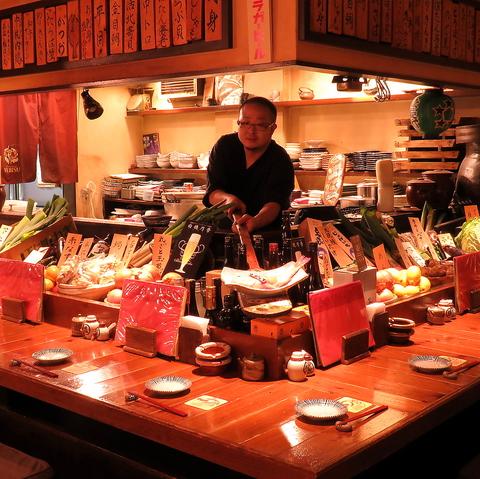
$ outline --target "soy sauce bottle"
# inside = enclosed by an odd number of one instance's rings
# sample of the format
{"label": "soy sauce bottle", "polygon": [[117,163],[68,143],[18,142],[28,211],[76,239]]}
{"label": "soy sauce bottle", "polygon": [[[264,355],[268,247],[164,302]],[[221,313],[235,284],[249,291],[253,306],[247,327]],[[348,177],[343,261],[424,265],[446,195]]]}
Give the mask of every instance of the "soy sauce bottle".
{"label": "soy sauce bottle", "polygon": [[246,253],[246,249],[245,245],[241,244],[238,245],[237,265],[237,269],[242,270],[248,270],[249,266],[247,262]]}
{"label": "soy sauce bottle", "polygon": [[218,312],[215,325],[218,327],[225,329],[233,329],[234,323],[235,322],[234,313],[233,299],[232,295],[229,294],[224,296],[223,303],[223,308]]}
{"label": "soy sauce bottle", "polygon": [[224,259],[223,266],[226,267],[235,268],[234,253],[234,249],[233,236],[231,235],[226,235],[224,239]]}
{"label": "soy sauce bottle", "polygon": [[196,299],[196,281],[193,279],[188,279],[185,281],[185,285],[188,291],[189,300],[188,303],[188,314],[191,315],[195,316],[199,316]]}
{"label": "soy sauce bottle", "polygon": [[265,267],[264,246],[264,240],[262,235],[255,234],[257,235],[253,235],[253,243],[254,249],[260,268],[264,268]]}
{"label": "soy sauce bottle", "polygon": [[269,243],[268,265],[268,269],[274,269],[278,267],[279,267],[279,260],[280,262],[279,253],[279,247],[278,243]]}
{"label": "soy sauce bottle", "polygon": [[215,291],[215,286],[206,286],[205,307],[206,307],[205,316],[209,321],[209,325],[215,325],[216,317]]}
{"label": "soy sauce bottle", "polygon": [[309,267],[309,271],[308,292],[316,291],[324,287],[321,277],[318,260],[318,244],[315,242],[310,242],[308,246],[308,255],[310,258]]}

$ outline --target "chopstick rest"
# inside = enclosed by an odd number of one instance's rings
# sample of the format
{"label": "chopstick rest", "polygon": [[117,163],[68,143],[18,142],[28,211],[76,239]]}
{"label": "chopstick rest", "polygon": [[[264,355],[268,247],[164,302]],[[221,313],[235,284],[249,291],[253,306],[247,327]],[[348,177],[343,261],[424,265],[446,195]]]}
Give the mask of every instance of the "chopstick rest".
{"label": "chopstick rest", "polygon": [[23,365],[31,368],[37,371],[46,376],[54,378],[58,378],[58,374],[48,370],[42,368],[31,363],[30,362],[19,359],[12,359],[10,363],[10,366],[18,366]]}
{"label": "chopstick rest", "polygon": [[135,401],[140,399],[165,411],[183,417],[187,417],[188,414],[185,412],[159,402],[147,396],[134,392],[130,391],[126,393],[125,398],[126,402],[130,402]]}
{"label": "chopstick rest", "polygon": [[381,405],[351,416],[343,420],[336,421],[335,426],[338,431],[343,432],[351,432],[353,429],[350,423],[354,421],[363,417],[374,415],[384,411],[388,409],[388,405]]}

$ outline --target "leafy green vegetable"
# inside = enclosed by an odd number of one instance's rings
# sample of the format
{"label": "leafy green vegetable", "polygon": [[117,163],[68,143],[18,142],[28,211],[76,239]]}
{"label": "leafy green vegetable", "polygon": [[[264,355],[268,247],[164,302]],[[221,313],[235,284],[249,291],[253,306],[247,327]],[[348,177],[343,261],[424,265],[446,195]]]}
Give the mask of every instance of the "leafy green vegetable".
{"label": "leafy green vegetable", "polygon": [[474,218],[465,222],[462,226],[460,233],[456,236],[455,241],[458,247],[466,253],[480,251],[480,218]]}

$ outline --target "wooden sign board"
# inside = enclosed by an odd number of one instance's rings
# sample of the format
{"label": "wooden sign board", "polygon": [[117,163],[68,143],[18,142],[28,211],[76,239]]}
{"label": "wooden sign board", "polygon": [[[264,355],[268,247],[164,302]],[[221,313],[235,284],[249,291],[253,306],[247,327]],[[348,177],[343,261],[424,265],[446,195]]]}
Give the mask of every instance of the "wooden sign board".
{"label": "wooden sign board", "polygon": [[139,240],[139,236],[133,236],[129,235],[128,238],[126,247],[123,255],[122,262],[126,267],[129,263],[134,253]]}
{"label": "wooden sign board", "polygon": [[312,0],[310,4],[310,31],[318,33],[327,33],[327,0]]}
{"label": "wooden sign board", "polygon": [[368,7],[368,40],[374,42],[379,42],[381,37],[381,0],[369,0]]}
{"label": "wooden sign board", "polygon": [[106,0],[94,0],[93,19],[93,32],[94,54],[95,58],[107,57],[107,9]]}
{"label": "wooden sign board", "polygon": [[23,16],[20,12],[12,15],[12,28],[13,32],[12,36],[13,46],[13,66],[15,69],[19,68],[23,68],[24,64],[24,52],[23,29]]}
{"label": "wooden sign board", "polygon": [[467,205],[464,207],[465,215],[467,221],[474,218],[478,218],[480,216],[479,211],[477,205]]}
{"label": "wooden sign board", "polygon": [[329,33],[342,34],[343,16],[342,17],[343,4],[343,0],[328,0],[328,8],[327,29]]}
{"label": "wooden sign board", "polygon": [[390,268],[390,264],[387,256],[384,244],[380,244],[372,249],[375,264],[378,270],[386,269]]}
{"label": "wooden sign board", "polygon": [[80,17],[79,0],[69,0],[67,4],[67,21],[68,43],[68,57],[69,61],[76,61],[80,59]]}
{"label": "wooden sign board", "polygon": [[201,1],[197,0],[187,0],[186,4],[187,14],[187,37],[188,41],[194,41],[202,39],[203,16],[203,6]]}
{"label": "wooden sign board", "polygon": [[34,26],[34,11],[30,11],[23,14],[23,27],[24,49],[24,64],[33,64],[35,61],[35,49]]}
{"label": "wooden sign board", "polygon": [[364,271],[367,267],[366,259],[365,256],[362,243],[360,237],[357,235],[355,235],[349,238],[352,245],[356,263],[359,271]]}
{"label": "wooden sign board", "polygon": [[109,251],[109,256],[114,256],[117,260],[121,261],[124,255],[125,250],[127,246],[128,240],[128,235],[120,234],[116,233],[113,237],[111,243]]}
{"label": "wooden sign board", "polygon": [[152,261],[153,265],[157,267],[161,276],[163,272],[165,269],[170,257],[172,245],[172,241],[173,237],[170,235],[158,234],[154,234],[154,241],[152,251]]}
{"label": "wooden sign board", "polygon": [[139,13],[138,4],[138,0],[126,0],[124,6],[125,4],[124,29],[124,53],[130,53],[138,51],[138,19]]}
{"label": "wooden sign board", "polygon": [[402,260],[405,268],[409,268],[408,267],[413,265],[413,264],[407,253],[405,248],[403,245],[403,243],[400,238],[394,238],[394,240]]}
{"label": "wooden sign board", "polygon": [[1,19],[1,30],[2,52],[2,70],[8,70],[12,69],[12,43],[11,20],[9,19]]}
{"label": "wooden sign board", "polygon": [[72,233],[68,233],[62,253],[58,262],[58,266],[62,266],[68,258],[75,255],[79,249],[82,236],[81,234]]}
{"label": "wooden sign board", "polygon": [[47,63],[53,63],[57,61],[57,43],[56,20],[56,11],[55,7],[49,7],[45,9],[45,22],[46,44],[46,59]]}
{"label": "wooden sign board", "polygon": [[247,13],[248,35],[249,59],[249,64],[253,64],[270,63],[272,58],[271,20],[271,0],[247,0]]}
{"label": "wooden sign board", "polygon": [[381,27],[380,38],[381,42],[391,43],[392,39],[393,17],[393,0],[382,0],[381,11]]}
{"label": "wooden sign board", "polygon": [[68,56],[68,47],[67,40],[68,42],[67,29],[67,5],[60,5],[56,7],[56,54],[57,58],[62,58]]}
{"label": "wooden sign board", "polygon": [[84,238],[81,243],[80,249],[78,251],[78,255],[79,259],[83,260],[87,258],[93,244],[94,238]]}
{"label": "wooden sign board", "polygon": [[343,7],[343,35],[354,36],[355,34],[355,0],[344,0]]}
{"label": "wooden sign board", "polygon": [[173,45],[182,45],[188,43],[187,32],[187,13],[186,0],[173,0],[171,4],[172,22],[172,29]]}
{"label": "wooden sign board", "polygon": [[419,218],[413,217],[408,217],[409,221],[415,240],[417,247],[428,252],[431,257],[435,260],[439,260],[438,255],[429,237],[422,227]]}
{"label": "wooden sign board", "polygon": [[[148,50],[156,48],[155,35],[155,7],[154,0],[140,0],[140,17],[141,39],[141,50]],[[201,2],[195,2],[198,4]]]}
{"label": "wooden sign board", "polygon": [[81,59],[92,59],[94,54],[93,53],[93,13],[92,6],[93,8],[92,0],[80,0],[80,45]]}
{"label": "wooden sign board", "polygon": [[155,0],[155,30],[156,48],[166,48],[170,47],[171,43],[171,17],[170,0]]}
{"label": "wooden sign board", "polygon": [[217,0],[205,0],[205,42],[214,41],[218,41],[222,39],[222,28],[223,20],[222,3]]}
{"label": "wooden sign board", "polygon": [[109,4],[109,38],[110,54],[118,54],[123,53],[123,0],[111,0]]}

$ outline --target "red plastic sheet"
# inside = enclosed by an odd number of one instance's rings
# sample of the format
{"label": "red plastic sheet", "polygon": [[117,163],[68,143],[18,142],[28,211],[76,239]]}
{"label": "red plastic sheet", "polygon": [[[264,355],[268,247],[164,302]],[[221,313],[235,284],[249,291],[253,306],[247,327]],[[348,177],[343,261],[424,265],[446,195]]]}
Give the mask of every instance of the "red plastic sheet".
{"label": "red plastic sheet", "polygon": [[341,359],[342,336],[364,329],[369,329],[369,346],[375,346],[367,315],[362,286],[360,280],[350,283],[317,291],[309,294],[309,306],[317,358],[323,367],[333,364]]}
{"label": "red plastic sheet", "polygon": [[[25,316],[27,320],[35,322],[42,322],[42,305],[44,278],[44,265],[25,263],[18,260],[0,259],[0,298],[11,298],[25,301]],[[3,314],[1,300],[0,302],[0,314]]]}
{"label": "red plastic sheet", "polygon": [[175,352],[180,320],[184,313],[187,295],[187,291],[184,287],[165,284],[132,280],[125,280],[120,306],[119,320],[117,326],[115,340],[121,344],[125,344],[125,332],[126,326],[139,326],[157,330],[157,349],[158,353],[169,356],[174,356]]}

